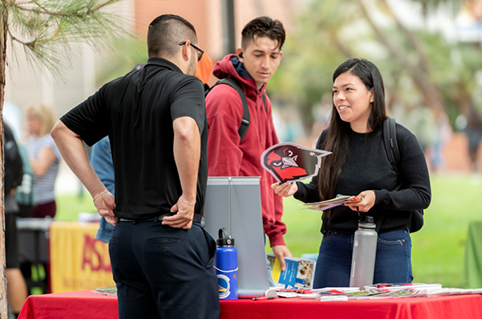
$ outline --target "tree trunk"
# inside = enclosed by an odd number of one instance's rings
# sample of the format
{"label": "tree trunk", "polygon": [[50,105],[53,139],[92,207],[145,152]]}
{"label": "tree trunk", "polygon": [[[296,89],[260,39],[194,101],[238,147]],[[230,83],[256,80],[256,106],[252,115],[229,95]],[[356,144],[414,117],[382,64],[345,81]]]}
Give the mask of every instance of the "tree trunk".
{"label": "tree trunk", "polygon": [[0,280],[0,318],[7,318],[8,314],[7,286],[6,277],[5,235],[5,221],[4,198],[4,138],[3,115],[4,94],[5,84],[6,35],[6,25],[7,19],[6,12],[4,9],[2,14],[0,14],[0,25],[2,28],[0,31],[0,120],[0,166],[1,164],[0,173],[0,219],[1,223],[0,238],[0,263],[1,267]]}

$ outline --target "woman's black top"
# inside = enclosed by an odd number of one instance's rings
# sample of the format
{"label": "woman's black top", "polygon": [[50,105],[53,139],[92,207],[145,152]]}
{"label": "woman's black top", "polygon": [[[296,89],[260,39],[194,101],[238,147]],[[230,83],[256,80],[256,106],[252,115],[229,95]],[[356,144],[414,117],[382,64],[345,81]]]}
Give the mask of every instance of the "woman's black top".
{"label": "woman's black top", "polygon": [[[390,163],[384,145],[382,130],[366,134],[361,134],[350,130],[348,152],[336,188],[336,194],[347,195],[357,195],[364,190],[374,190],[376,197],[375,203],[368,213],[374,216],[379,233],[408,228],[412,209],[426,209],[430,205],[431,193],[429,175],[424,154],[415,136],[408,129],[397,123],[396,132],[401,158],[397,171]],[[333,209],[323,228],[324,232],[329,230],[347,233],[354,233],[358,227],[358,214],[345,206],[338,206]],[[304,202],[313,202],[320,201],[317,183],[318,176],[315,176],[309,184],[298,182],[298,190],[294,197]],[[320,150],[328,130],[324,130],[319,139],[316,147]],[[400,182],[401,186],[398,191],[393,191]]]}

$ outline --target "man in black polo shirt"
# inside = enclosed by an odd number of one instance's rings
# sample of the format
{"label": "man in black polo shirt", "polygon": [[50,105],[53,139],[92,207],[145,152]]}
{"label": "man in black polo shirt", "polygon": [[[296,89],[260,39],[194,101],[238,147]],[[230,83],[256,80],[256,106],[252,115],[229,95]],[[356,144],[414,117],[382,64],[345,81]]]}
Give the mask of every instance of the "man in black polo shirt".
{"label": "man in black polo shirt", "polygon": [[[215,242],[200,226],[201,213],[203,208],[207,178],[206,146],[207,142],[207,123],[201,82],[194,76],[197,62],[202,56],[202,51],[196,45],[197,37],[193,26],[183,18],[173,15],[162,15],[150,23],[148,34],[149,61],[145,67],[106,84],[95,94],[63,116],[53,129],[52,134],[65,161],[87,188],[100,215],[116,226],[109,242],[109,250],[114,278],[118,287],[119,318],[219,318],[219,304],[216,276],[213,267],[213,259],[216,248]],[[110,139],[114,166],[116,198],[107,191],[91,167],[83,146],[83,141],[91,145],[108,135]]]}

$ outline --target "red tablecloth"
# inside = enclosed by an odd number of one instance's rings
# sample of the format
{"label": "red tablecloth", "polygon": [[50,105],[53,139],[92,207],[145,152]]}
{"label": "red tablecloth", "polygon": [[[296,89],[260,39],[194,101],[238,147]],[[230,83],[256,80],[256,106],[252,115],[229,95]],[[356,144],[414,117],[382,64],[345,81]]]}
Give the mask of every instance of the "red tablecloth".
{"label": "red tablecloth", "polygon": [[[320,318],[395,319],[426,319],[430,318],[443,319],[465,319],[482,318],[482,295],[457,295],[456,296],[405,298],[373,300],[356,300],[323,302],[316,300],[292,299],[258,300],[243,299],[232,301],[221,301],[221,319],[238,319],[301,318],[305,319],[314,318]],[[31,296],[26,301],[18,319],[41,319],[70,318],[79,319],[83,318],[94,319],[117,319],[118,314],[116,297],[95,294],[89,291],[72,292]]]}

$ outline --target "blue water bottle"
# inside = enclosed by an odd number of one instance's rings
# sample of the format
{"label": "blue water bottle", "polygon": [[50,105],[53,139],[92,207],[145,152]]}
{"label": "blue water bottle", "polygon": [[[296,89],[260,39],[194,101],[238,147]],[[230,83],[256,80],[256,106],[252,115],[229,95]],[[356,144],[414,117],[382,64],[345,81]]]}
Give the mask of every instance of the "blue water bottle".
{"label": "blue water bottle", "polygon": [[237,274],[238,270],[237,255],[237,251],[234,245],[234,239],[226,235],[226,229],[222,227],[219,231],[219,237],[217,240],[217,249],[215,262],[215,266],[218,282],[219,298],[222,300],[233,300],[238,299],[238,283]]}

